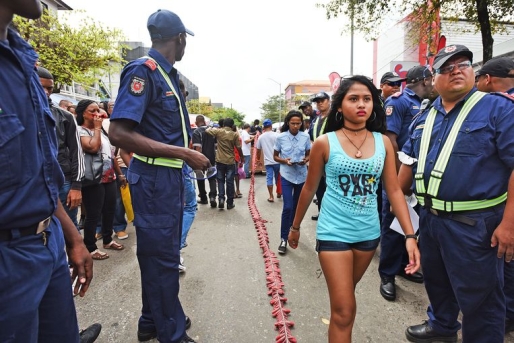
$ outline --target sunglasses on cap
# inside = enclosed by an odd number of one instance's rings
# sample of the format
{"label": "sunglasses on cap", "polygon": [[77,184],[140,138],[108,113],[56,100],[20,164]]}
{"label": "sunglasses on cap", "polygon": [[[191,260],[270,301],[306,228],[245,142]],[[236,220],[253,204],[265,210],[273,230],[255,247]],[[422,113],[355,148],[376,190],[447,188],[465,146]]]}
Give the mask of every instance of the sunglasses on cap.
{"label": "sunglasses on cap", "polygon": [[391,82],[388,81],[384,83],[392,87],[400,87],[402,82],[400,81]]}
{"label": "sunglasses on cap", "polygon": [[[341,77],[341,81],[346,80],[352,79],[356,76],[354,75],[346,75]],[[363,75],[359,75],[359,76],[363,76],[369,80],[369,81],[373,82],[373,79],[367,76]]]}
{"label": "sunglasses on cap", "polygon": [[210,167],[204,171],[200,170],[189,170],[189,172],[183,171],[185,172],[183,172],[185,176],[191,179],[199,180],[203,180],[208,179],[216,175],[217,174],[217,170],[215,166],[211,166],[213,167]]}

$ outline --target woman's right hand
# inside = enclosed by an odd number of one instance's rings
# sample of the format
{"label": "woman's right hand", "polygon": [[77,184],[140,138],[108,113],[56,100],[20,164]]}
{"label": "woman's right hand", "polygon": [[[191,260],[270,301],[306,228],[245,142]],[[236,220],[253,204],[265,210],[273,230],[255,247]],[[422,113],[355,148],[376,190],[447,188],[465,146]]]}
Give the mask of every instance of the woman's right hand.
{"label": "woman's right hand", "polygon": [[94,116],[93,120],[94,128],[97,129],[101,129],[102,127],[103,118],[99,116]]}

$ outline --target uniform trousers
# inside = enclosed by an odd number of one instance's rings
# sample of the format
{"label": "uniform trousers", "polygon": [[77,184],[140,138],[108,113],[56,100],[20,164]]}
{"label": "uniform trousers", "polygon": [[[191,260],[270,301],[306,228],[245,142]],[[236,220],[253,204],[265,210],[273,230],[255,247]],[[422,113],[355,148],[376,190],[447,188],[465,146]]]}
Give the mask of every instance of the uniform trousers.
{"label": "uniform trousers", "polygon": [[478,213],[462,214],[477,221],[474,227],[448,218],[444,218],[434,215],[423,207],[420,211],[420,232],[419,245],[424,275],[425,286],[431,305],[427,310],[430,326],[437,332],[443,335],[450,335],[459,330],[460,325],[457,319],[460,310],[463,314],[462,331],[463,343],[499,343],[504,341],[505,311],[503,260],[497,257],[497,248],[490,248],[490,240],[493,232],[499,224],[503,216],[503,209],[494,209]]}
{"label": "uniform trousers", "polygon": [[157,166],[147,164],[138,160],[133,159],[126,177],[129,183],[135,217],[134,222],[137,238],[137,249],[136,253],[140,267],[141,275],[142,299],[142,310],[138,326],[140,332],[151,332],[156,331],[159,342],[164,343],[178,343],[185,335],[185,315],[178,297],[179,291],[179,278],[180,244],[182,229],[184,202],[184,179],[182,169]]}
{"label": "uniform trousers", "polygon": [[19,343],[32,343],[79,342],[79,332],[72,292],[70,274],[66,258],[64,238],[60,224],[54,216],[46,232],[47,241],[45,246],[42,234],[19,237],[19,230],[12,229],[13,240],[0,242],[0,342]]}

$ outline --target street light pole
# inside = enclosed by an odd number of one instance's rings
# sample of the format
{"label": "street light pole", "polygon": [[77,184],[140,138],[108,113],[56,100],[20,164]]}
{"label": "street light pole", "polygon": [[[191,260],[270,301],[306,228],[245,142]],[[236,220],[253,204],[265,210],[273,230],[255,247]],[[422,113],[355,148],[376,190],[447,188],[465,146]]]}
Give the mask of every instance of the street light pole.
{"label": "street light pole", "polygon": [[271,78],[267,78],[272,81],[278,85],[279,85],[279,126],[281,122],[281,113],[282,109],[281,92],[281,83],[280,83],[275,80]]}

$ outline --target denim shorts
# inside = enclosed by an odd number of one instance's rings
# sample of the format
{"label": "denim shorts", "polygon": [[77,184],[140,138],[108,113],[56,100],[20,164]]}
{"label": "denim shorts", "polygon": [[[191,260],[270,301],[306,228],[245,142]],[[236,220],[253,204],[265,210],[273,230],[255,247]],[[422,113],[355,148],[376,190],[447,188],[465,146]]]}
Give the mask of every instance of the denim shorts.
{"label": "denim shorts", "polygon": [[371,251],[375,250],[378,246],[381,238],[377,238],[377,239],[359,242],[352,243],[348,243],[336,241],[316,240],[316,252],[325,251],[345,251],[353,249],[363,251]]}

